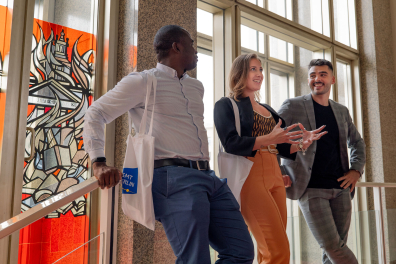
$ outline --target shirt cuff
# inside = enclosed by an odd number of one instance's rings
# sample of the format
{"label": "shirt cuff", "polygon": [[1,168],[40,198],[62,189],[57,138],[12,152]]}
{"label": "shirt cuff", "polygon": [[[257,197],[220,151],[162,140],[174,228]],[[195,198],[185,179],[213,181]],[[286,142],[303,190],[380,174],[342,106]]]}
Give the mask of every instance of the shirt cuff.
{"label": "shirt cuff", "polygon": [[360,173],[360,178],[364,172],[364,169],[360,170],[356,168],[353,167],[353,165],[350,169],[350,170],[354,170]]}

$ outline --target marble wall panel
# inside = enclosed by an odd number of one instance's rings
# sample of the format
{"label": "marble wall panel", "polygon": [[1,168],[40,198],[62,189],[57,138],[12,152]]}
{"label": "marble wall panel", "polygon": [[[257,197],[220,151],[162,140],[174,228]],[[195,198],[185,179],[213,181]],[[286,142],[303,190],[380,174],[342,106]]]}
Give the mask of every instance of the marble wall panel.
{"label": "marble wall panel", "polygon": [[[392,32],[390,1],[380,0],[373,0],[373,8],[375,35],[375,41],[377,64],[378,93],[380,110],[382,147],[383,151],[384,182],[396,182],[396,165],[395,161],[396,153],[396,139],[393,132],[396,131],[396,123],[390,120],[396,120],[396,114],[394,106],[396,95],[396,90],[394,85],[396,80],[394,73],[393,47],[396,43],[393,43]],[[387,208],[396,208],[396,191],[386,193],[386,198]]]}
{"label": "marble wall panel", "polygon": [[365,172],[367,181],[380,181],[384,172],[383,169],[382,145],[381,132],[381,124],[379,102],[377,71],[377,62],[375,49],[374,28],[372,6],[371,0],[357,0],[356,4],[358,32],[358,42],[360,54],[361,83],[363,116],[364,138],[367,149],[367,160]]}
{"label": "marble wall panel", "polygon": [[[391,182],[396,182],[396,164],[393,159],[396,155],[396,142],[393,132],[396,128],[396,124],[388,121],[396,119],[395,113],[393,105],[396,97],[396,90],[394,86],[395,79],[394,74],[392,31],[390,6],[389,1],[381,0],[358,0],[357,5],[358,37],[359,42],[363,109],[364,133],[365,140],[367,147],[367,156],[366,175],[368,181]],[[396,208],[396,191],[389,191],[386,200],[388,208]]]}
{"label": "marble wall panel", "polygon": [[[196,14],[197,2],[194,0],[183,1],[183,0],[162,1],[160,5],[156,0],[139,0],[139,16],[138,41],[137,70],[140,71],[155,67],[157,62],[156,55],[153,48],[153,42],[156,32],[163,26],[170,24],[177,24],[189,31],[196,44]],[[134,262],[144,258],[149,254],[153,263],[174,263],[175,257],[171,248],[161,224],[157,222],[155,233],[145,232],[143,226],[138,233],[145,233],[141,236],[144,241],[138,241],[143,250],[148,244],[154,248],[150,253],[145,250],[145,254],[138,254],[137,250],[134,246]],[[194,78],[196,75],[196,69],[188,74]],[[145,262],[135,262],[138,263],[147,263]]]}
{"label": "marble wall panel", "polygon": [[[141,0],[120,0],[118,28],[118,72],[117,77],[118,81],[127,74],[133,71],[141,71],[155,67],[157,62],[153,46],[153,42],[155,34],[160,27],[169,24],[177,24],[183,27],[190,32],[193,39],[196,40],[196,12],[197,2],[191,0],[185,1],[179,0],[167,1]],[[139,224],[130,220],[122,213],[121,206],[121,196],[120,194],[119,208],[118,231],[117,263],[174,263],[175,257],[167,239],[162,225],[158,222],[156,224],[156,230],[153,232]],[[116,134],[115,157],[116,167],[122,169],[123,162],[125,151],[125,143],[128,133],[128,116],[125,114],[116,120]],[[137,46],[137,59],[135,53],[131,53],[131,46]],[[188,74],[193,77],[197,76],[195,70]],[[134,59],[138,64],[133,64]]]}
{"label": "marble wall panel", "polygon": [[[138,71],[155,67],[157,62],[154,50],[153,49],[153,43],[154,37],[158,29],[159,29],[163,26],[170,24],[175,24],[184,27],[191,35],[196,44],[197,34],[196,15],[197,1],[193,0],[167,0],[161,1],[161,5],[157,0],[139,0],[139,27],[138,34],[139,38],[138,45]],[[194,78],[196,75],[196,69],[188,74]]]}
{"label": "marble wall panel", "polygon": [[[356,0],[357,7],[358,37],[360,54],[361,80],[363,111],[363,118],[365,139],[367,147],[367,158],[366,173],[368,181],[387,182],[396,182],[396,163],[393,161],[396,156],[396,141],[392,133],[396,130],[396,124],[390,120],[396,120],[396,115],[394,109],[394,104],[396,96],[394,68],[394,46],[392,32],[392,22],[391,17],[395,15],[390,5],[390,1],[384,0]],[[395,248],[395,244],[392,233],[394,229],[394,225],[385,214],[385,245],[387,249],[387,260],[393,259],[393,248]],[[383,195],[384,207],[389,210],[395,210],[396,206],[396,191],[392,188],[386,188]],[[369,192],[369,201],[370,209],[372,209],[372,193]]]}

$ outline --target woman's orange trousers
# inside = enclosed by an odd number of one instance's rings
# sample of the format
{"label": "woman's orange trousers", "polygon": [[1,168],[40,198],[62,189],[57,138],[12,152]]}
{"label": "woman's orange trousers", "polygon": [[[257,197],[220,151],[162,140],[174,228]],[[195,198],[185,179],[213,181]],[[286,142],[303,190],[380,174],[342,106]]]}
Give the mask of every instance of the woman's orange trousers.
{"label": "woman's orange trousers", "polygon": [[289,244],[286,232],[287,217],[286,198],[286,192],[280,169],[277,160],[277,156],[267,151],[258,150],[254,158],[248,157],[248,159],[254,162],[249,175],[245,182],[241,191],[241,211],[244,218],[257,243],[257,259],[259,264],[289,264],[290,254]]}

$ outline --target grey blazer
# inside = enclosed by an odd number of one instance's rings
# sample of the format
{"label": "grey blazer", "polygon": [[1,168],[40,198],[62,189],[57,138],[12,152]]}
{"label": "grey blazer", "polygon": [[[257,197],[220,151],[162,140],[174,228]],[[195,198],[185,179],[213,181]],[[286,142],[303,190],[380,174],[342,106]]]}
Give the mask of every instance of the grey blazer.
{"label": "grey blazer", "polygon": [[[343,171],[347,172],[352,169],[356,170],[363,174],[366,157],[365,154],[365,144],[363,140],[352,121],[348,109],[344,106],[330,99],[329,101],[338,125],[340,145],[340,155]],[[289,175],[292,181],[292,186],[286,189],[288,199],[297,200],[302,196],[306,189],[310,180],[312,168],[315,156],[317,144],[314,142],[306,151],[305,155],[298,151],[295,161],[287,160],[282,160],[282,164],[285,172]],[[311,93],[310,94],[289,99],[284,102],[278,112],[280,116],[284,119],[287,124],[292,124],[300,122],[307,130],[312,130],[316,129],[315,115]],[[350,148],[350,159],[348,162],[348,156],[347,147]]]}

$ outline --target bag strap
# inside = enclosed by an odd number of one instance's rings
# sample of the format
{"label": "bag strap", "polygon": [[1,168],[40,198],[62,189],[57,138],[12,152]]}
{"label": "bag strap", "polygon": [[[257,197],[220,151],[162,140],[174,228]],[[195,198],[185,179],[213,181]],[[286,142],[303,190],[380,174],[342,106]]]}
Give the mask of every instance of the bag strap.
{"label": "bag strap", "polygon": [[239,110],[234,99],[230,98],[229,98],[232,104],[235,117],[235,123],[236,129],[238,133],[239,136],[241,136],[240,118],[239,114]]}
{"label": "bag strap", "polygon": [[147,88],[145,104],[145,108],[139,129],[139,134],[142,135],[146,134],[146,127],[148,111],[148,104],[151,92],[152,86],[154,86],[154,91],[153,106],[149,131],[148,135],[152,135],[153,122],[154,116],[155,104],[156,96],[157,80],[153,73],[149,71],[147,71]]}
{"label": "bag strap", "polygon": [[[229,100],[231,101],[233,108],[235,119],[235,124],[238,135],[241,136],[241,128],[240,121],[239,110],[237,105],[234,99],[228,97]],[[220,152],[224,152],[224,150],[220,140],[219,141],[219,146]]]}
{"label": "bag strap", "polygon": [[150,127],[148,135],[150,136],[152,135],[153,127],[154,114],[156,98],[157,79],[154,75],[153,73],[152,78],[152,83],[154,91],[153,106],[152,114],[151,118]]}

